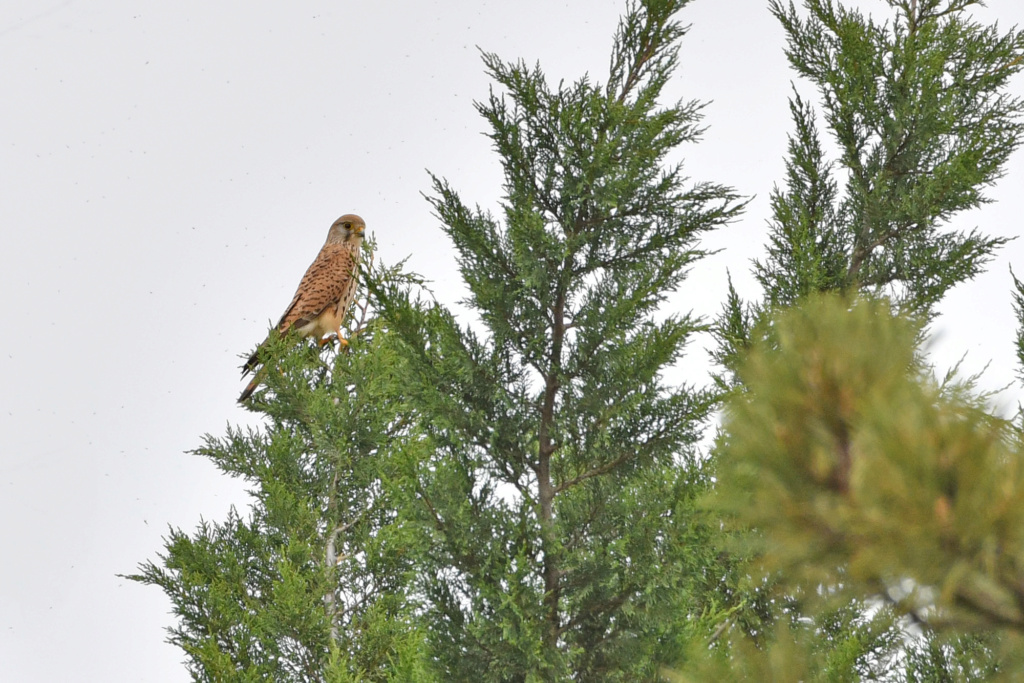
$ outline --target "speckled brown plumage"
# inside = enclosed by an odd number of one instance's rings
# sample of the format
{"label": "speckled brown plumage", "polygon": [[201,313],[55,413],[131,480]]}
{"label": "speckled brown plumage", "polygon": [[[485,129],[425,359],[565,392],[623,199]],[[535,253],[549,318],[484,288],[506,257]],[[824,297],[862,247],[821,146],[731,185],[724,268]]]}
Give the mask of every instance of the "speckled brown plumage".
{"label": "speckled brown plumage", "polygon": [[[365,224],[361,217],[347,213],[333,224],[323,247],[304,275],[291,302],[275,328],[282,335],[294,329],[303,337],[314,335],[319,339],[332,332],[344,341],[340,329],[356,292],[358,262]],[[264,342],[250,357],[243,368],[243,376],[255,370],[259,362],[259,354]],[[237,400],[242,403],[253,393],[261,378],[258,372]]]}

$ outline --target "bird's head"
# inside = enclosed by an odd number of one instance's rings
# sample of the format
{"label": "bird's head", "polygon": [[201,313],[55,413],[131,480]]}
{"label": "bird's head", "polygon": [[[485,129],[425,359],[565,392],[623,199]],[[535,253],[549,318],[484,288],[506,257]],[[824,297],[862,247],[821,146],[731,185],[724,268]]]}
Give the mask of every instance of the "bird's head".
{"label": "bird's head", "polygon": [[365,229],[365,223],[363,219],[357,215],[351,214],[346,214],[337,219],[331,227],[328,236],[327,243],[339,243],[354,242],[357,244],[361,243]]}

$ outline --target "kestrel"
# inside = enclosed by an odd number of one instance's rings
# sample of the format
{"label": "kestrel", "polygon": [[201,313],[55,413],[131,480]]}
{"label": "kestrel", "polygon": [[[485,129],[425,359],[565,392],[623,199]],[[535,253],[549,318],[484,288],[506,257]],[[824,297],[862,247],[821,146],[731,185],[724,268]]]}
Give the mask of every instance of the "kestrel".
{"label": "kestrel", "polygon": [[[295,329],[302,337],[315,335],[322,345],[324,335],[334,332],[341,343],[347,343],[339,330],[356,293],[357,270],[365,223],[358,215],[346,214],[337,219],[331,227],[324,245],[304,275],[290,304],[275,328],[282,336]],[[243,377],[257,369],[260,349],[268,342],[264,341],[250,357],[243,367]],[[259,383],[260,377],[258,372],[237,400],[242,403],[251,395]]]}

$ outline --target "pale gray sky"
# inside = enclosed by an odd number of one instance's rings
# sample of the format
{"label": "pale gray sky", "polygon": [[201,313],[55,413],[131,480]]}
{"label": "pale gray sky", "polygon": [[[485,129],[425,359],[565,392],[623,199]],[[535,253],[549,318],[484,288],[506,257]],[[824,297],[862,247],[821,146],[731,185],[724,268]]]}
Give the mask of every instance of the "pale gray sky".
{"label": "pale gray sky", "polygon": [[[245,505],[243,488],[186,451],[199,445],[202,433],[222,434],[227,423],[254,423],[238,406],[240,354],[251,349],[284,307],[335,217],[350,211],[363,215],[387,263],[411,254],[410,267],[431,279],[440,299],[452,303],[462,295],[452,252],[419,193],[429,189],[426,168],[447,177],[467,201],[492,207],[500,193],[499,167],[471,101],[484,98],[488,87],[475,46],[542,65],[552,80],[573,80],[585,71],[603,81],[612,32],[625,3],[615,0],[300,2],[173,2],[2,0],[0,6],[0,369],[0,676],[6,681],[187,681],[181,652],[163,642],[172,619],[163,593],[116,578],[157,553],[168,524],[191,530],[201,517],[221,521],[231,504]],[[755,198],[744,219],[709,238],[707,246],[725,250],[699,264],[673,304],[705,314],[717,312],[724,296],[726,267],[745,296],[756,297],[747,262],[763,252],[768,192],[782,174],[790,80],[780,31],[766,10],[766,0],[697,0],[682,16],[692,25],[671,95],[708,100],[705,142],[684,150],[692,178],[726,183]],[[989,360],[988,387],[1006,384],[1014,371],[1008,263],[1024,274],[1024,244],[1014,241],[977,281],[955,289],[942,308],[937,360],[944,365],[968,351],[967,369],[978,370]],[[957,222],[998,235],[1017,235],[1024,210],[1024,157],[1018,152],[1004,181],[990,193],[999,202]],[[991,0],[978,19],[1024,25],[1024,2]],[[698,382],[707,370],[706,356],[697,348],[683,367]],[[862,0],[865,9],[883,10],[882,0]]]}

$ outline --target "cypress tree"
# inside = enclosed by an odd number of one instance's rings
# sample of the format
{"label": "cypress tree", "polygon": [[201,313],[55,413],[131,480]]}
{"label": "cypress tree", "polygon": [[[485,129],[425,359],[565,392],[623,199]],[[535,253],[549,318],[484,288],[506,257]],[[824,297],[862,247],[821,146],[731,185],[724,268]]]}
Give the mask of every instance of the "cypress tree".
{"label": "cypress tree", "polygon": [[[969,413],[981,424],[991,424],[969,382],[937,384],[927,377],[918,345],[944,293],[976,275],[1006,239],[957,227],[964,212],[987,202],[984,189],[1002,177],[1007,158],[1020,144],[1022,103],[1007,93],[1007,84],[1024,62],[1024,34],[978,24],[968,16],[971,0],[887,0],[890,11],[882,21],[830,0],[804,0],[802,9],[774,0],[769,5],[787,34],[787,55],[795,71],[816,89],[820,115],[809,97],[795,92],[790,102],[793,121],[783,184],[772,192],[767,256],[754,263],[754,274],[764,293],[760,301],[745,304],[733,288],[716,326],[720,344],[713,356],[729,373],[722,383],[736,388],[727,408],[729,419],[717,449],[720,487],[713,501],[759,532],[761,541],[738,552],[754,551],[757,567],[800,546],[808,553],[799,563],[780,562],[769,575],[754,574],[749,593],[772,607],[748,634],[757,649],[732,633],[732,649],[693,681],[725,670],[746,671],[748,676],[836,680],[877,677],[914,681],[972,679],[997,670],[989,635],[922,627],[923,640],[909,639],[902,631],[911,600],[900,590],[904,578],[924,587],[936,574],[904,572],[883,555],[920,551],[933,540],[923,519],[910,516],[897,495],[872,511],[921,538],[916,545],[895,540],[878,525],[837,551],[826,526],[811,530],[826,517],[841,528],[851,517],[837,500],[864,499],[902,485],[905,496],[944,507],[932,467],[945,468],[940,436],[903,410],[907,395],[874,396],[890,430],[913,432],[918,445],[887,465],[844,447],[855,431],[876,429],[837,410],[892,382],[915,389],[912,412],[930,401],[951,401],[949,410]],[[879,297],[916,322],[897,319],[872,327],[864,319],[889,320],[889,312],[864,313],[857,301]],[[774,403],[771,433],[746,442],[759,428],[751,411]],[[838,630],[824,627],[836,613],[851,612],[862,615]],[[875,550],[872,580],[857,582],[868,547]],[[770,381],[753,380],[769,362],[781,364]],[[825,446],[801,446],[827,432],[836,440]],[[820,304],[820,293],[842,294],[838,304]],[[835,390],[847,398],[839,403],[826,401],[822,393]],[[975,465],[993,464],[980,446]],[[859,325],[850,309],[861,310]],[[872,432],[876,448],[883,438]]]}
{"label": "cypress tree", "polygon": [[228,428],[225,437],[208,436],[194,454],[210,458],[222,472],[250,484],[251,508],[245,517],[233,509],[224,522],[203,521],[193,534],[171,528],[160,559],[144,563],[133,579],[161,587],[171,600],[178,623],[169,629],[169,641],[183,649],[188,669],[196,681],[427,681],[425,639],[415,617],[416,602],[410,597],[411,552],[417,541],[399,521],[393,496],[404,466],[397,460],[412,452],[397,446],[411,437],[408,410],[393,380],[399,361],[386,343],[387,328],[376,314],[379,302],[365,290],[367,280],[380,287],[406,287],[416,280],[397,267],[379,267],[363,275],[348,347],[336,354],[290,336],[272,339],[266,352],[265,384],[246,405],[266,418],[262,429]]}
{"label": "cypress tree", "polygon": [[[891,12],[882,22],[833,0],[804,0],[802,13],[794,4],[771,0],[769,6],[787,34],[787,55],[794,71],[813,86],[818,95],[820,115],[808,99],[795,92],[789,103],[795,128],[790,137],[783,185],[772,190],[767,256],[754,264],[754,274],[763,291],[763,300],[745,305],[733,290],[718,322],[721,344],[714,356],[728,369],[748,342],[754,322],[780,306],[788,306],[812,292],[861,291],[888,296],[903,310],[928,319],[947,290],[976,276],[1006,239],[958,227],[961,213],[988,202],[984,190],[1002,177],[1007,159],[1022,141],[1021,102],[1007,93],[1009,80],[1023,68],[1024,34],[977,24],[967,13],[977,0],[885,0]],[[831,139],[823,141],[818,123],[823,122]]]}
{"label": "cypress tree", "polygon": [[443,680],[646,680],[675,657],[708,604],[715,580],[705,572],[714,552],[694,511],[694,498],[708,483],[695,457],[695,445],[716,396],[709,390],[668,384],[663,377],[703,322],[688,314],[661,310],[661,305],[701,255],[699,236],[735,218],[741,208],[732,189],[709,182],[689,182],[672,156],[679,146],[700,137],[700,103],[661,103],[663,89],[677,64],[677,42],[686,32],[675,16],[687,0],[646,0],[632,4],[616,31],[607,81],[550,85],[541,69],[484,54],[484,63],[497,88],[478,106],[505,173],[499,216],[467,204],[444,179],[436,176],[430,202],[455,248],[477,322],[460,324],[442,306],[418,307],[395,300],[387,314],[406,345],[405,389],[420,412],[431,455],[409,473],[408,513],[422,523],[431,540],[421,577],[428,627]]}

